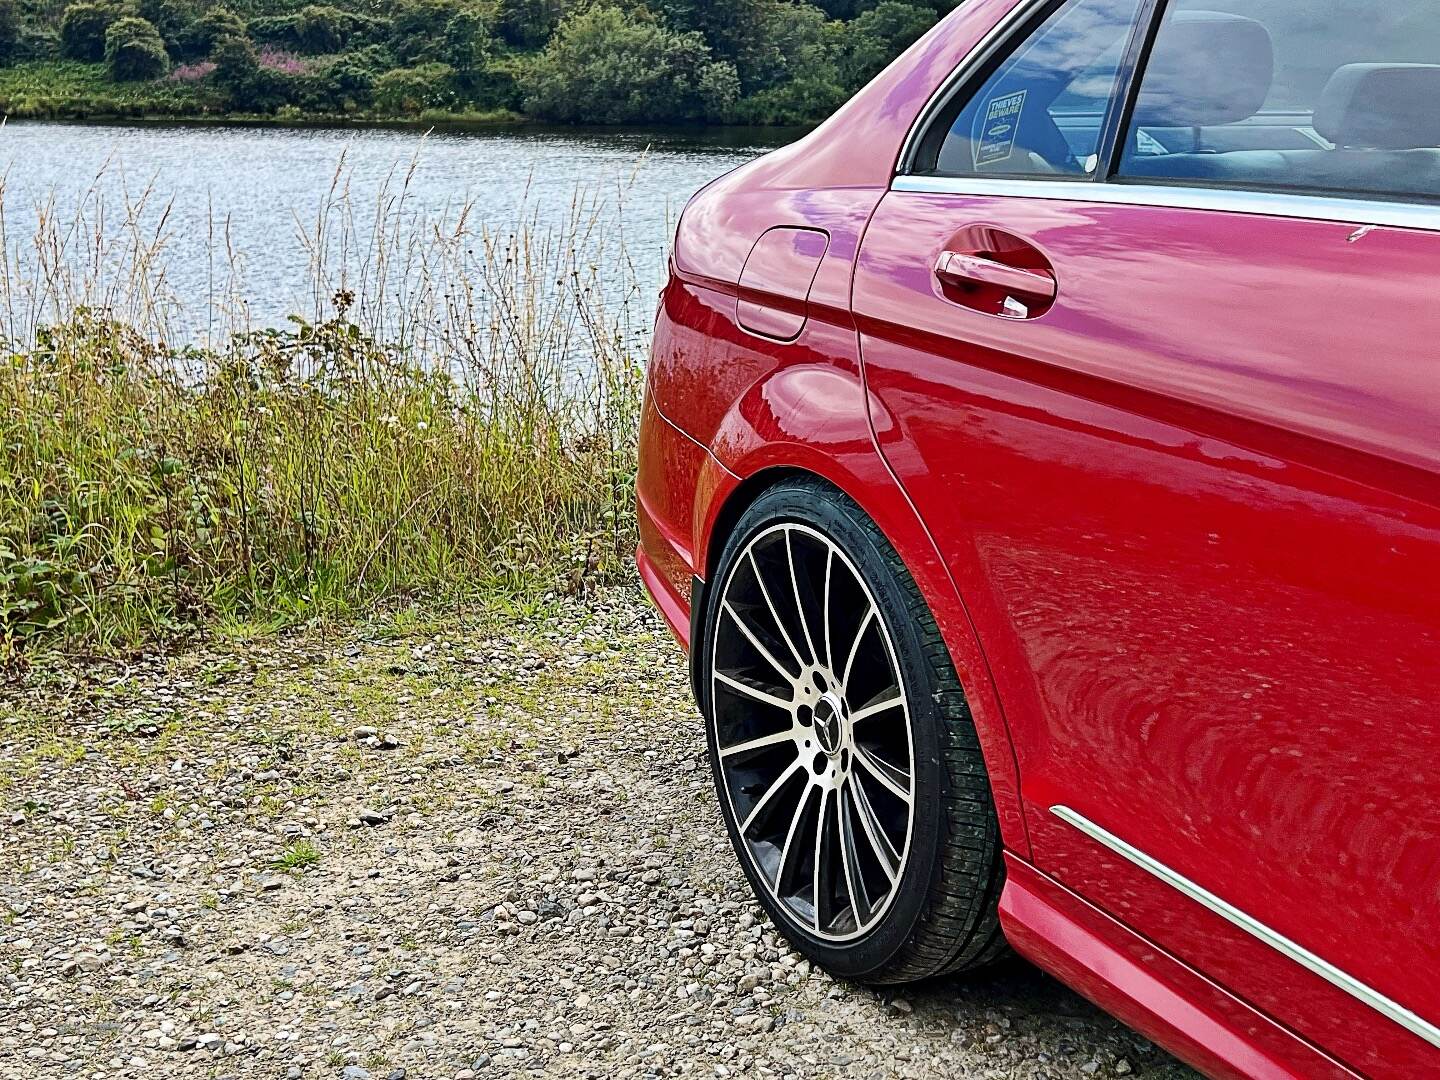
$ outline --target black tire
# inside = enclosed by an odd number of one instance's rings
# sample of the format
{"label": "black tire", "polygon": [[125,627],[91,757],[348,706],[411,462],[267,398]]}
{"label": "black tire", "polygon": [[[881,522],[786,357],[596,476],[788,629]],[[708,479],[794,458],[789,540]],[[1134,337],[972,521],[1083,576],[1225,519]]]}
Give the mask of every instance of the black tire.
{"label": "black tire", "polygon": [[[798,952],[839,977],[874,984],[902,983],[977,969],[1007,953],[996,912],[1004,874],[1000,834],[988,778],[966,699],[933,617],[901,560],[874,522],[847,496],[817,479],[789,478],[762,493],[738,520],[726,543],[705,598],[700,672],[706,695],[708,753],[727,830],[757,899]],[[712,691],[731,688],[714,682],[717,656],[726,639],[719,620],[735,618],[721,606],[740,594],[743,573],[762,578],[756,554],[781,527],[802,526],[807,532],[784,532],[791,583],[806,575],[803,548],[813,533],[830,542],[862,581],[890,639],[886,651],[903,698],[900,724],[908,714],[911,775],[907,848],[898,873],[889,878],[888,904],[875,915],[864,902],[851,901],[854,938],[840,941],[817,931],[823,913],[821,895],[868,894],[864,881],[856,888],[848,860],[841,872],[819,854],[824,836],[850,846],[843,854],[859,866],[857,820],[879,821],[866,796],[836,794],[832,814],[850,813],[849,831],[838,821],[829,832],[824,793],[818,801],[810,923],[802,915],[803,901],[782,897],[790,840],[788,834],[773,872],[762,872],[732,801],[738,766],[722,763],[719,712],[725,716],[727,754],[736,754],[735,715],[745,706]],[[831,652],[830,631],[839,618],[829,608],[834,554],[827,554],[823,624],[826,655]],[[810,788],[806,785],[796,802],[789,835],[799,835],[802,816],[808,829]],[[848,720],[854,704],[845,703],[841,721],[858,744],[861,723]],[[774,725],[798,724],[773,704],[760,703],[756,711],[774,710]],[[782,634],[785,616],[766,593],[767,609]],[[837,881],[833,893],[819,884],[822,863]],[[813,780],[804,768],[790,781],[797,791]],[[803,891],[804,866],[790,876],[797,894]],[[792,649],[804,680],[804,646]],[[802,588],[795,586],[794,610],[803,614]],[[857,748],[851,772],[864,779]],[[862,906],[877,922],[862,929]],[[821,723],[819,705],[811,712],[817,736]],[[847,668],[844,693],[858,680]],[[802,760],[811,751],[784,744]],[[881,846],[872,840],[872,867]],[[861,648],[862,625],[851,653]],[[835,724],[826,713],[827,736]],[[820,649],[810,646],[818,666]],[[826,677],[811,676],[818,687]]]}

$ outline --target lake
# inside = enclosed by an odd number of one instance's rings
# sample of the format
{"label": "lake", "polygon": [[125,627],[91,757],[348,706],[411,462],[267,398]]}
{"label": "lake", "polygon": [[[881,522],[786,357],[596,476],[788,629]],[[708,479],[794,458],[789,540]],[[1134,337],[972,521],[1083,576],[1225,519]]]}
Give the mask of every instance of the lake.
{"label": "lake", "polygon": [[[335,129],[213,125],[83,125],[25,122],[0,126],[5,241],[10,289],[57,273],[54,262],[93,289],[122,289],[136,250],[155,251],[146,276],[157,278],[182,336],[200,339],[215,329],[215,308],[228,295],[249,326],[278,326],[290,313],[315,310],[314,264],[362,255],[377,231],[377,205],[409,231],[442,228],[468,206],[467,228],[504,235],[525,221],[536,235],[560,235],[582,218],[604,259],[650,296],[659,287],[673,222],[689,196],[705,183],[798,134],[766,130],[658,131],[514,128],[456,131],[367,128]],[[67,239],[64,254],[39,252],[31,239],[40,220],[48,218]],[[346,235],[315,242],[322,213],[328,230]],[[346,206],[344,229],[338,225],[337,199]]]}

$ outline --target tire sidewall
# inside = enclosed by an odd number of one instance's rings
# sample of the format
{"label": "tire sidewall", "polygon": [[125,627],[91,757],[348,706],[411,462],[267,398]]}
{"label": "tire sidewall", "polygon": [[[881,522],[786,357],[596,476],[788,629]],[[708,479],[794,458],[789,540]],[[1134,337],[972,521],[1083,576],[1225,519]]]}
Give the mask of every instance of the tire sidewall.
{"label": "tire sidewall", "polygon": [[846,554],[869,588],[893,646],[910,714],[915,793],[909,853],[893,903],[874,928],[852,941],[837,943],[818,938],[771,897],[739,834],[721,769],[712,708],[706,710],[707,755],[727,833],[757,900],[787,939],[806,957],[835,974],[859,980],[886,967],[913,935],[941,869],[941,833],[949,778],[940,754],[943,721],[936,704],[938,686],[918,633],[908,613],[903,584],[895,578],[899,557],[854,502],[823,484],[799,481],[783,483],[765,492],[743,513],[725,544],[713,580],[716,587],[707,590],[702,635],[697,644],[701,651],[701,672],[707,700],[711,697],[715,618],[735,563],[756,535],[778,524],[799,524],[822,533]]}

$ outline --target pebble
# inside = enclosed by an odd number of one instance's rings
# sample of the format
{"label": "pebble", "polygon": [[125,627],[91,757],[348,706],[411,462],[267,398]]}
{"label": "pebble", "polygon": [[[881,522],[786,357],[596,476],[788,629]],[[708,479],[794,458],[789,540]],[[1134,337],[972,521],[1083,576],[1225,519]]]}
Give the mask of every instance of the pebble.
{"label": "pebble", "polygon": [[[0,993],[9,1011],[0,1031],[0,1074],[22,1077],[194,1076],[348,1080],[522,1076],[836,1078],[1074,1080],[1104,1074],[1174,1080],[1193,1074],[1052,982],[1018,965],[979,978],[882,993],[836,982],[791,951],[752,899],[720,823],[683,657],[649,607],[630,590],[603,588],[587,601],[547,601],[546,615],[464,625],[429,609],[403,636],[327,626],[271,638],[203,643],[117,665],[91,661],[16,689],[0,681],[0,716],[38,714],[44,724],[0,725],[0,760],[34,760],[19,788],[28,809],[2,842],[26,876],[0,869]],[[276,858],[303,838],[319,855],[303,872],[279,873]],[[64,755],[31,742],[43,731],[64,732]]]}

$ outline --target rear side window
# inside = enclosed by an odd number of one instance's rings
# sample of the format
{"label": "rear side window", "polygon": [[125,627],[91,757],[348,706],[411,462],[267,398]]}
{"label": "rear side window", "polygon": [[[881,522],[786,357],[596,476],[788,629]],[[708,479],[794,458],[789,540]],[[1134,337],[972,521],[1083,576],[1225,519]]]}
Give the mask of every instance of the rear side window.
{"label": "rear side window", "polygon": [[1329,0],[1321,5],[1283,0],[1172,0],[1164,14],[1143,72],[1119,172],[1122,177],[1268,189],[1305,189],[1334,194],[1440,197],[1440,5],[1431,0]]}
{"label": "rear side window", "polygon": [[1117,86],[1118,74],[1135,26],[1139,0],[1067,0],[1047,18],[976,89],[949,108],[921,146],[916,166],[918,172],[955,176],[1089,176],[1095,172],[1101,129]]}

